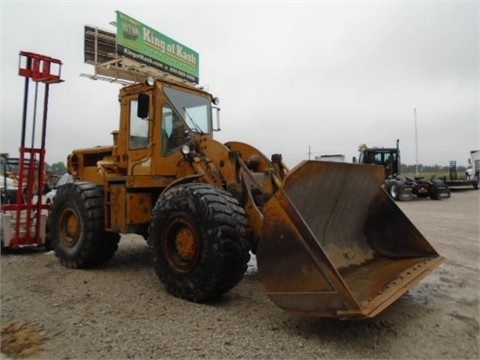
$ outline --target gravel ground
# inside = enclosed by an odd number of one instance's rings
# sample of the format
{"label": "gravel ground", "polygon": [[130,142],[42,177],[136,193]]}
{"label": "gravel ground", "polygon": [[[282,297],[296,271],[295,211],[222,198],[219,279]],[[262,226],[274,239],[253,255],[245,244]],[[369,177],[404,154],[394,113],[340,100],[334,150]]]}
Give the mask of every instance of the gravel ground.
{"label": "gravel ground", "polygon": [[218,301],[207,304],[197,304],[180,300],[166,293],[154,273],[144,240],[133,235],[123,236],[119,250],[111,261],[100,268],[85,270],[64,269],[51,252],[34,251],[1,254],[1,296],[2,358],[31,357],[38,359],[111,359],[196,358],[220,359],[247,358],[276,359],[347,358],[444,359],[479,359],[480,268],[479,263],[479,190],[453,191],[451,199],[442,201],[418,200],[398,204],[446,261],[414,289],[374,319],[361,321],[322,319],[296,316],[285,313],[269,301],[258,279],[254,261],[240,284]]}

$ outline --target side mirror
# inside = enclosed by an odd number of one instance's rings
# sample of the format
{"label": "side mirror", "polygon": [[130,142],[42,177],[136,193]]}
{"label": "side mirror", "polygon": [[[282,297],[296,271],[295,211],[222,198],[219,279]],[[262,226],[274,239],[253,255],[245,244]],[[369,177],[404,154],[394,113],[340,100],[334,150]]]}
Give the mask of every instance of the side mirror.
{"label": "side mirror", "polygon": [[148,94],[144,93],[140,93],[138,97],[138,101],[137,116],[142,119],[147,119],[149,116],[150,96]]}
{"label": "side mirror", "polygon": [[220,124],[220,108],[216,106],[211,106],[213,107],[211,108],[216,110],[216,122],[217,124],[215,129],[212,130],[215,131],[221,131]]}

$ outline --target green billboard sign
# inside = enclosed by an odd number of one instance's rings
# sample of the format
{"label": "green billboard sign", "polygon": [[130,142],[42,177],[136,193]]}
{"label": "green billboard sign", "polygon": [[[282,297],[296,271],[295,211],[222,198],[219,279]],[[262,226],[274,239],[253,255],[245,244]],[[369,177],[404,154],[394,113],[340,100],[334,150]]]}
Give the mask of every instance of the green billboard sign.
{"label": "green billboard sign", "polygon": [[193,50],[185,46],[123,13],[117,10],[117,22],[116,49],[117,53],[132,59],[194,83],[198,84],[199,80],[199,54]]}

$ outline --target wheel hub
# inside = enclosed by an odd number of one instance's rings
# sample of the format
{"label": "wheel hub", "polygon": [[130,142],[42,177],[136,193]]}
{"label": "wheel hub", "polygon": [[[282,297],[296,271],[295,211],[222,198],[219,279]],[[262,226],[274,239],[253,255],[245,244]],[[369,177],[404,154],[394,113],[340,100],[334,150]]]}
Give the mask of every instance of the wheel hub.
{"label": "wheel hub", "polygon": [[73,247],[78,241],[80,234],[80,228],[81,228],[79,219],[76,213],[73,209],[65,209],[61,215],[60,220],[60,235],[61,241],[68,247]]}
{"label": "wheel hub", "polygon": [[183,226],[178,230],[175,241],[177,251],[180,257],[186,260],[192,260],[196,252],[197,243],[195,237],[194,233],[187,227]]}
{"label": "wheel hub", "polygon": [[194,270],[198,262],[200,255],[200,250],[201,246],[199,236],[193,221],[187,218],[181,217],[177,217],[169,221],[165,229],[163,243],[164,251],[164,255],[170,266],[175,271],[181,273],[187,273]]}

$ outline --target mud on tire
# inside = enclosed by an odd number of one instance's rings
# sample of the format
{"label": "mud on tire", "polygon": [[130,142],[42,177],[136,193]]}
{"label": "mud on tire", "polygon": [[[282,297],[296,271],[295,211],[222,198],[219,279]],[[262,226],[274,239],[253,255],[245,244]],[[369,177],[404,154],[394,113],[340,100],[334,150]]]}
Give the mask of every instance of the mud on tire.
{"label": "mud on tire", "polygon": [[104,194],[103,189],[95,184],[84,182],[76,182],[62,185],[57,192],[48,220],[50,244],[62,264],[69,268],[83,268],[98,265],[107,261],[112,257],[117,249],[120,236],[116,233],[109,233],[104,230]]}
{"label": "mud on tire", "polygon": [[220,296],[240,282],[247,268],[250,245],[247,235],[247,220],[243,209],[233,197],[227,192],[209,185],[192,183],[179,185],[166,191],[157,201],[150,226],[148,243],[156,273],[169,292],[176,296],[190,301],[201,302]]}

